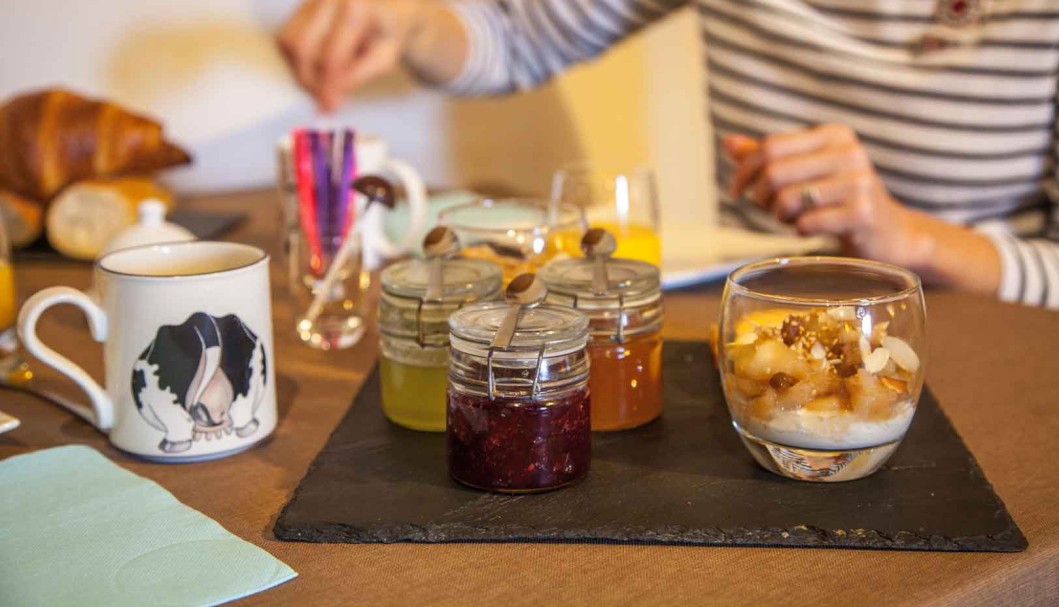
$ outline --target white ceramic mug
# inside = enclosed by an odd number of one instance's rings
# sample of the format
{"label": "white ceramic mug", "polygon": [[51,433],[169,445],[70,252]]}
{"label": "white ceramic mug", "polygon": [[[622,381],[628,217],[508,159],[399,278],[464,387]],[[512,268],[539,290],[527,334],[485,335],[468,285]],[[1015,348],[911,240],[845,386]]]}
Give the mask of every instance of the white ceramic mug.
{"label": "white ceramic mug", "polygon": [[[404,236],[399,242],[391,242],[385,233],[384,222],[386,209],[377,204],[367,207],[367,199],[362,195],[357,193],[357,230],[361,237],[361,248],[364,267],[369,271],[379,269],[385,260],[405,255],[418,246],[426,227],[427,217],[427,193],[422,177],[409,163],[391,156],[386,141],[378,137],[358,135],[355,139],[354,152],[358,176],[371,175],[389,175],[396,178],[403,187],[409,208],[409,224],[403,232]],[[295,196],[296,187],[293,175],[292,138],[288,135],[279,139],[277,146],[280,186],[288,195]],[[290,219],[294,221],[296,214],[292,213]]]}
{"label": "white ceramic mug", "polygon": [[[51,287],[32,295],[21,309],[17,327],[26,350],[71,379],[89,396],[91,408],[70,408],[108,435],[110,442],[119,449],[151,460],[192,461],[216,458],[245,449],[272,434],[277,422],[271,306],[267,254],[254,246],[232,243],[202,241],[143,246],[115,251],[100,258],[95,264],[95,298],[69,287]],[[56,304],[72,304],[84,310],[94,339],[103,343],[105,381],[102,387],[84,370],[42,343],[35,332],[38,319],[46,309]]]}

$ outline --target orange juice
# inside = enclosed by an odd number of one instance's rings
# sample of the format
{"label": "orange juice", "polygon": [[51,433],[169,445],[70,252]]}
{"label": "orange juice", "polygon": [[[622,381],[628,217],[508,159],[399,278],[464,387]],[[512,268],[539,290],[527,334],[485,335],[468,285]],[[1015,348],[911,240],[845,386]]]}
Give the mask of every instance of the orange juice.
{"label": "orange juice", "polygon": [[6,330],[15,324],[16,314],[16,299],[14,279],[11,264],[6,261],[0,261],[0,331]]}
{"label": "orange juice", "polygon": [[[617,239],[618,247],[613,257],[639,260],[661,267],[661,240],[657,232],[649,226],[641,224],[620,224],[615,221],[604,221],[600,222],[592,221],[590,227],[606,229]],[[581,256],[580,245],[580,231],[577,238],[569,237],[561,238],[561,242],[564,252],[572,256]]]}

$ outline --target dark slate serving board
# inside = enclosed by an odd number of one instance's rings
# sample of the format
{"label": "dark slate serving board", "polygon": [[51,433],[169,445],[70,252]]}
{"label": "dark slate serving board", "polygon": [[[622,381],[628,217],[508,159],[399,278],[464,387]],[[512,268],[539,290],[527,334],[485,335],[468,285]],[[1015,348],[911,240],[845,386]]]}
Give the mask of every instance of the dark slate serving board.
{"label": "dark slate serving board", "polygon": [[960,551],[1021,551],[1028,543],[931,394],[925,391],[907,438],[890,462],[874,476],[858,481],[829,484],[804,483],[780,478],[758,467],[733,431],[706,343],[667,342],[664,355],[665,409],[662,419],[634,431],[594,435],[592,470],[584,481],[551,493],[515,496],[484,493],[461,486],[446,475],[444,435],[408,431],[387,422],[381,413],[378,372],[374,371],[276,522],[274,532],[282,540],[321,542],[556,542],[828,547]]}

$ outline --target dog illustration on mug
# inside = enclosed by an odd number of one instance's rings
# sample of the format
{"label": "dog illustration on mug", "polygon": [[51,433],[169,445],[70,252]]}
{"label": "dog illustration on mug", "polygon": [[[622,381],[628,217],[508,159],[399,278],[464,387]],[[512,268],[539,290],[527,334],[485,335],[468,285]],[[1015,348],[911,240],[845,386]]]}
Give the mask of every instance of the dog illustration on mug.
{"label": "dog illustration on mug", "polygon": [[133,365],[132,390],[138,410],[147,423],[165,433],[159,447],[164,453],[179,453],[191,449],[193,441],[218,439],[233,432],[241,439],[252,435],[260,425],[255,415],[266,389],[267,367],[264,344],[236,315],[228,315],[219,318],[198,311],[180,325],[165,325],[159,328],[154,339]]}

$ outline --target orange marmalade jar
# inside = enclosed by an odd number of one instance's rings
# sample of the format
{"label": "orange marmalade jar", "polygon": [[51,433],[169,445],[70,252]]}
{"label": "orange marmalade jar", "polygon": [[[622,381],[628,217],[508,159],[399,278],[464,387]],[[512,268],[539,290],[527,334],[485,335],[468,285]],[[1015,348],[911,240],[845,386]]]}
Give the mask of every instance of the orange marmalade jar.
{"label": "orange marmalade jar", "polygon": [[612,236],[604,230],[592,229],[585,234],[582,245],[587,257],[551,262],[541,270],[540,277],[549,291],[547,302],[576,309],[588,317],[590,337],[587,349],[590,357],[591,426],[594,431],[622,430],[644,425],[659,417],[662,411],[662,339],[660,334],[663,312],[659,269],[643,261],[609,258],[616,245]]}

